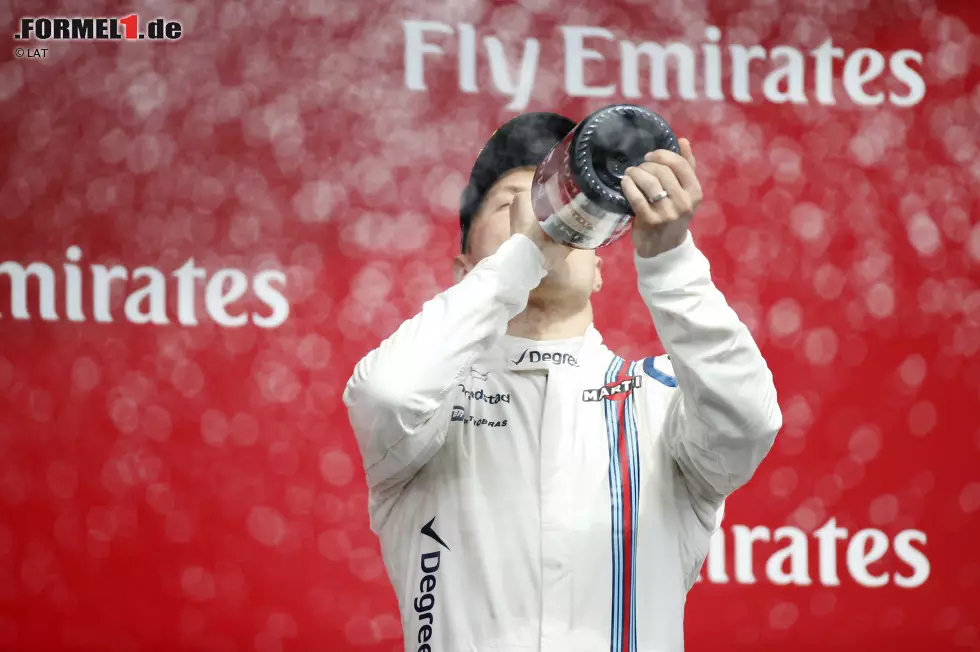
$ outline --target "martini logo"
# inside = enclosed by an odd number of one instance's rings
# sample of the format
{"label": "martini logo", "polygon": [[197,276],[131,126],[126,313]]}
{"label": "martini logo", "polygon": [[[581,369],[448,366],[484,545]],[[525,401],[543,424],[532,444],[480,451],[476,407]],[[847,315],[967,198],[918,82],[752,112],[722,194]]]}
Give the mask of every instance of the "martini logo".
{"label": "martini logo", "polygon": [[582,400],[588,402],[596,402],[602,400],[622,401],[632,393],[633,389],[641,386],[642,382],[642,376],[632,376],[624,379],[611,382],[600,388],[584,390]]}

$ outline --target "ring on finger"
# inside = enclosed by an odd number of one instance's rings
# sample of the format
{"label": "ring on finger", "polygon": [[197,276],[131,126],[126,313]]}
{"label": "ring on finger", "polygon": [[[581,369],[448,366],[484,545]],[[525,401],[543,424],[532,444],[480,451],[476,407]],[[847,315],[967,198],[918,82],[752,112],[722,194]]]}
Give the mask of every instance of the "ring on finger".
{"label": "ring on finger", "polygon": [[660,201],[664,199],[668,196],[668,192],[665,190],[661,190],[660,192],[652,196],[648,197],[648,202],[652,204]]}

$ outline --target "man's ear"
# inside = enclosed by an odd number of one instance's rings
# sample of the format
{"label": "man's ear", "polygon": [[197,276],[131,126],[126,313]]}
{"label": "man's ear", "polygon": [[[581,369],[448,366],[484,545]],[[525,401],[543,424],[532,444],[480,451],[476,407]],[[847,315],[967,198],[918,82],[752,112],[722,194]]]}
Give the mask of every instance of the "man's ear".
{"label": "man's ear", "polygon": [[455,256],[452,262],[454,282],[459,283],[472,268],[465,254],[462,253]]}
{"label": "man's ear", "polygon": [[595,264],[596,264],[594,277],[594,281],[592,290],[594,294],[595,293],[600,291],[603,283],[601,268],[603,263],[603,259],[596,255]]}

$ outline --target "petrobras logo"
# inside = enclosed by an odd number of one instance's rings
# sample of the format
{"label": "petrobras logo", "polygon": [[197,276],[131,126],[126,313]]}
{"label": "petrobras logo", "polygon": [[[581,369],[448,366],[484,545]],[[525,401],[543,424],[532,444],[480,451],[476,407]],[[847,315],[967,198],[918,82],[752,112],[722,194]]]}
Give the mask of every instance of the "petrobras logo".
{"label": "petrobras logo", "polygon": [[575,357],[571,354],[558,352],[542,352],[530,349],[525,349],[517,359],[512,361],[514,365],[529,364],[534,364],[547,362],[557,366],[562,365],[566,365],[578,367],[579,365]]}
{"label": "petrobras logo", "polygon": [[0,260],[0,321],[9,318],[26,321],[115,323],[121,321],[141,325],[196,327],[203,318],[221,327],[234,328],[249,325],[270,329],[281,326],[290,315],[290,305],[285,294],[286,274],[279,269],[267,269],[251,274],[236,268],[205,269],[190,257],[176,269],[168,270],[143,265],[132,269],[119,264],[83,264],[83,250],[75,245],[67,247],[64,263],[52,265],[38,261],[27,263]]}
{"label": "petrobras logo", "polygon": [[492,420],[485,418],[475,417],[471,415],[467,415],[463,406],[459,405],[454,405],[452,410],[451,417],[451,422],[457,422],[476,427],[482,427],[486,426],[491,428],[506,427],[508,422],[506,419],[500,420]]}

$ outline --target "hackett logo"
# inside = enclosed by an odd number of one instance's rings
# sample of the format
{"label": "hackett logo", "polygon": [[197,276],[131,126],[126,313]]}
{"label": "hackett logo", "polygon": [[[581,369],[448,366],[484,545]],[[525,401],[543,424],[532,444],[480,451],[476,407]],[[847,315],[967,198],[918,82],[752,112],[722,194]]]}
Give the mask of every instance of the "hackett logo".
{"label": "hackett logo", "polygon": [[577,361],[574,356],[570,354],[557,352],[553,353],[547,352],[542,353],[535,350],[526,349],[517,359],[512,361],[516,366],[526,362],[532,364],[542,362],[550,362],[555,365],[561,365],[566,364],[570,366],[579,366]]}
{"label": "hackett logo", "polygon": [[641,386],[642,382],[642,376],[632,376],[621,381],[609,383],[601,388],[584,390],[582,400],[588,402],[595,402],[603,399],[617,401],[625,400],[626,397],[632,393],[633,389]]}

